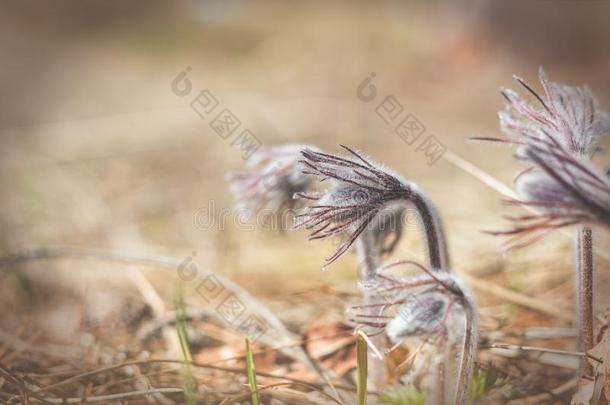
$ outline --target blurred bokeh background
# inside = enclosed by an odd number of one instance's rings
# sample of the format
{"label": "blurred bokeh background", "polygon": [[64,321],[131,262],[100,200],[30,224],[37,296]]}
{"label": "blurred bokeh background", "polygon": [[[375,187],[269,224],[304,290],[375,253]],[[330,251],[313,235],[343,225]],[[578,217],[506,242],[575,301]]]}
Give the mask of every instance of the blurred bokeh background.
{"label": "blurred bokeh background", "polygon": [[[589,84],[605,109],[610,109],[610,1],[527,1],[298,2],[192,1],[181,2],[35,1],[0,1],[0,195],[0,250],[6,254],[34,246],[67,245],[183,258],[195,252],[197,265],[230,277],[279,311],[297,311],[284,305],[290,293],[326,285],[355,292],[355,258],[346,257],[321,273],[322,260],[334,249],[330,242],[307,242],[304,233],[284,233],[236,223],[224,174],[244,168],[243,152],[228,139],[220,138],[189,104],[199,91],[206,89],[266,146],[287,143],[314,144],[333,152],[339,143],[354,146],[420,184],[436,202],[446,224],[454,268],[572,312],[571,239],[558,232],[534,247],[503,254],[502,240],[482,234],[480,230],[505,228],[500,194],[443,158],[430,165],[425,155],[403,141],[374,111],[384,96],[392,95],[450,151],[509,185],[518,168],[512,160],[510,149],[466,142],[471,136],[498,136],[497,111],[503,108],[500,86],[518,87],[511,75],[518,74],[538,89],[537,70],[542,65],[552,79],[574,85]],[[115,264],[46,262],[19,266],[29,276],[2,275],[2,328],[18,329],[26,314],[39,318],[41,332],[67,337],[80,329],[82,312],[99,320],[124,308],[134,294],[124,268]],[[478,290],[484,313],[505,314],[511,326],[524,322],[567,326],[568,322],[538,313],[522,319],[514,314],[521,309]],[[609,306],[610,262],[598,256],[598,311]],[[170,304],[176,275],[147,269],[146,276]],[[403,258],[423,258],[417,235],[411,229],[396,256]],[[374,71],[377,100],[366,104],[356,96],[356,88]],[[170,84],[187,67],[193,91],[187,96],[175,95]],[[597,231],[596,244],[608,254],[608,236]],[[610,165],[609,153],[598,155],[599,166]],[[311,321],[311,313],[295,318],[302,323]]]}

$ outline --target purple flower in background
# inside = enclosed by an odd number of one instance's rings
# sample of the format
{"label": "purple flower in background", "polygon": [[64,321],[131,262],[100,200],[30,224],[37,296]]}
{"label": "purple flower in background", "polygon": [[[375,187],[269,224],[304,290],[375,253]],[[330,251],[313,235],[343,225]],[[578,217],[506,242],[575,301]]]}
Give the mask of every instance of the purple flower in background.
{"label": "purple flower in background", "polygon": [[237,208],[245,209],[249,215],[254,215],[263,210],[270,210],[275,213],[285,209],[292,209],[295,205],[294,194],[307,191],[313,182],[310,177],[301,175],[298,162],[301,157],[300,151],[304,149],[315,150],[317,149],[309,146],[292,144],[283,146],[260,148],[247,162],[248,172],[229,174],[230,188],[235,198]]}
{"label": "purple flower in background", "polygon": [[527,144],[531,142],[553,140],[569,151],[584,157],[591,157],[598,149],[601,137],[610,130],[610,116],[605,112],[599,110],[597,101],[588,87],[573,87],[550,81],[541,67],[539,74],[539,78],[545,94],[540,95],[521,79],[516,76],[516,80],[537,100],[537,107],[527,101],[519,94],[509,89],[503,89],[502,93],[508,102],[505,110],[499,113],[501,130],[508,136],[509,140]]}
{"label": "purple flower in background", "polygon": [[507,248],[522,247],[540,239],[551,230],[579,224],[597,224],[608,225],[610,221],[610,183],[608,177],[590,163],[590,159],[599,148],[601,139],[610,129],[610,116],[605,112],[599,110],[597,102],[589,87],[573,87],[550,81],[541,68],[538,76],[545,93],[539,94],[520,78],[515,78],[535,99],[537,103],[531,104],[513,90],[504,89],[502,93],[508,102],[506,109],[499,113],[501,130],[507,135],[507,139],[477,138],[514,144],[518,146],[514,157],[529,166],[514,179],[519,198],[504,201],[509,204],[533,208],[536,214],[507,218],[515,224],[511,230],[490,233],[496,235],[513,235],[507,242]]}

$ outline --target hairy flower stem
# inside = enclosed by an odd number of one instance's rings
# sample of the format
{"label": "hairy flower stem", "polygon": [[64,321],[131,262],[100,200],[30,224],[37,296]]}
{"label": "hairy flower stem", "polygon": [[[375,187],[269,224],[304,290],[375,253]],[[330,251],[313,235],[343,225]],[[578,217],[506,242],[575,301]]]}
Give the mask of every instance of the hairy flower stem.
{"label": "hairy flower stem", "polygon": [[[380,255],[379,250],[375,243],[372,232],[367,229],[360,236],[356,242],[356,249],[359,263],[360,279],[362,283],[373,281],[380,263]],[[385,364],[383,360],[375,357],[372,350],[368,350],[368,384],[370,389],[378,389],[384,386],[386,378],[385,371]],[[375,291],[364,289],[364,303],[367,305],[373,304]],[[378,347],[383,347],[384,335],[371,336],[371,341]],[[370,315],[375,315],[375,309],[371,307],[368,311]]]}
{"label": "hairy flower stem", "polygon": [[[578,340],[578,347],[579,351],[586,352],[593,348],[594,344],[593,337],[593,256],[592,229],[585,227],[581,227],[576,232],[576,254],[577,286],[577,330],[579,331]],[[587,360],[586,356],[582,356],[580,362],[580,375],[592,375],[592,368]]]}
{"label": "hairy flower stem", "polygon": [[365,230],[356,241],[356,247],[359,263],[359,277],[362,282],[372,281],[376,277],[376,272],[380,264],[380,254],[379,249],[376,245],[373,238],[372,232]]}
{"label": "hairy flower stem", "polygon": [[441,220],[436,208],[429,198],[420,190],[416,186],[412,186],[411,191],[410,200],[417,212],[421,220],[424,230],[426,244],[428,251],[428,256],[429,264],[432,269],[443,270],[447,271],[450,266],[446,240]]}
{"label": "hairy flower stem", "polygon": [[[435,205],[432,202],[423,192],[416,187],[411,187],[411,202],[419,216],[423,227],[426,245],[428,250],[428,260],[430,268],[442,271],[449,271],[450,263],[445,234],[441,220]],[[444,361],[433,371],[436,375],[438,386],[436,390],[437,394],[437,398],[441,404],[445,403],[446,395],[445,385],[450,368],[450,360],[449,351],[444,352]]]}
{"label": "hairy flower stem", "polygon": [[474,304],[470,302],[466,302],[464,306],[465,316],[465,330],[463,338],[463,345],[458,372],[457,383],[455,393],[455,405],[463,405],[467,403],[469,398],[469,391],[472,375],[478,342],[478,328],[477,315],[474,308]]}

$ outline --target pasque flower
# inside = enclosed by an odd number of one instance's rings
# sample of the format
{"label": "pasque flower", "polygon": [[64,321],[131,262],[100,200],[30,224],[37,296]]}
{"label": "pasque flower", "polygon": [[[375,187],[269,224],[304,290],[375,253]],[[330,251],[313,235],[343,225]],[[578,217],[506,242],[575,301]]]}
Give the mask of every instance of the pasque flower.
{"label": "pasque flower", "polygon": [[347,234],[346,239],[331,256],[326,259],[327,264],[334,262],[349,249],[365,230],[370,229],[377,244],[382,245],[388,234],[379,223],[380,218],[388,218],[392,224],[396,224],[395,240],[387,246],[385,250],[391,250],[400,236],[405,203],[413,205],[423,223],[428,244],[431,265],[435,268],[446,268],[448,259],[442,227],[434,206],[414,183],[408,181],[384,167],[367,159],[349,147],[341,145],[350,155],[341,156],[305,149],[302,153],[303,174],[316,176],[322,182],[330,182],[329,188],[324,192],[297,193],[297,197],[306,200],[313,201],[298,218],[296,227],[310,230],[310,239],[320,239],[339,234]]}
{"label": "pasque flower", "polygon": [[523,172],[516,178],[515,183],[519,199],[506,200],[506,203],[535,209],[538,213],[507,218],[515,223],[515,227],[509,231],[491,232],[495,234],[515,235],[509,242],[509,247],[520,247],[536,241],[550,231],[560,228],[580,224],[610,226],[610,178],[600,171],[588,161],[566,150],[564,146],[556,144],[549,145],[529,142],[524,149],[525,159],[536,166]]}
{"label": "pasque flower", "polygon": [[[372,335],[383,333],[394,343],[399,343],[408,337],[432,337],[443,344],[450,344],[459,338],[463,340],[457,385],[455,403],[465,404],[478,341],[477,325],[478,321],[475,302],[469,289],[455,274],[431,270],[413,261],[399,261],[380,268],[376,279],[370,281],[365,285],[366,289],[372,290],[372,299],[362,304],[352,306],[348,311],[351,321],[364,328],[372,328]],[[413,265],[422,270],[423,274],[407,277],[392,277],[383,275],[383,271],[399,265]],[[452,322],[449,328],[450,319],[461,316],[465,321],[458,323]]]}
{"label": "pasque flower", "polygon": [[573,87],[550,81],[541,67],[539,77],[543,90],[541,95],[519,78],[515,79],[535,98],[535,103],[531,104],[516,92],[506,89],[501,90],[507,101],[507,108],[499,114],[501,130],[507,135],[506,139],[486,138],[477,138],[514,144],[518,146],[514,157],[528,166],[514,180],[519,199],[506,200],[507,204],[518,205],[536,209],[536,214],[507,218],[516,224],[512,230],[489,233],[515,236],[508,241],[508,248],[525,246],[539,239],[551,230],[578,224],[599,224],[608,225],[610,221],[610,183],[607,176],[590,163],[590,159],[599,148],[600,139],[610,130],[610,116],[599,108],[597,102],[589,87]]}
{"label": "pasque flower", "polygon": [[[375,279],[364,283],[363,288],[371,292],[372,302],[352,306],[348,311],[352,321],[359,325],[376,329],[372,334],[385,332],[392,342],[396,343],[407,337],[447,334],[446,326],[450,313],[455,312],[474,311],[475,304],[470,291],[458,276],[450,273],[431,270],[413,261],[403,260],[381,267]],[[422,270],[424,274],[406,277],[398,277],[382,275],[385,270],[400,265],[413,265]],[[358,310],[375,308],[375,315],[359,313]],[[388,310],[394,308],[396,313],[392,316],[387,316]],[[476,327],[471,327],[471,332],[476,333]]]}
{"label": "pasque flower", "polygon": [[329,190],[323,193],[297,193],[299,198],[316,202],[308,206],[296,224],[296,228],[303,227],[311,231],[310,239],[320,239],[347,232],[349,236],[327,260],[329,264],[341,256],[370,224],[380,211],[388,202],[403,199],[409,199],[411,192],[410,186],[395,175],[379,169],[350,148],[343,146],[356,160],[305,149],[302,153],[303,174],[318,176],[321,181],[333,180]]}
{"label": "pasque flower", "polygon": [[499,114],[501,128],[510,139],[519,142],[529,142],[533,140],[546,140],[550,137],[569,151],[581,156],[590,158],[598,149],[600,138],[610,130],[610,116],[605,112],[599,110],[597,101],[588,87],[573,87],[550,81],[541,67],[539,74],[539,78],[545,94],[539,94],[520,78],[516,77],[517,81],[534,97],[539,105],[537,107],[529,103],[517,93],[508,89],[503,89],[502,93],[507,101],[507,108]]}
{"label": "pasque flower", "polygon": [[[506,110],[500,113],[500,125],[507,138],[494,140],[519,145],[514,157],[529,166],[517,176],[515,183],[519,197],[506,203],[534,208],[535,214],[510,218],[515,224],[514,229],[493,233],[513,236],[508,242],[508,247],[520,247],[532,243],[554,229],[577,225],[575,241],[575,263],[577,303],[578,337],[579,350],[586,351],[594,346],[593,333],[594,326],[593,305],[593,237],[590,225],[610,226],[610,182],[608,176],[592,165],[590,159],[599,149],[600,140],[610,129],[610,117],[605,111],[600,111],[596,100],[588,87],[572,87],[549,81],[541,68],[539,76],[545,94],[539,94],[521,79],[516,79],[536,100],[537,108],[515,92],[508,90],[502,92],[508,103]],[[592,371],[584,356],[581,360],[581,377]]]}

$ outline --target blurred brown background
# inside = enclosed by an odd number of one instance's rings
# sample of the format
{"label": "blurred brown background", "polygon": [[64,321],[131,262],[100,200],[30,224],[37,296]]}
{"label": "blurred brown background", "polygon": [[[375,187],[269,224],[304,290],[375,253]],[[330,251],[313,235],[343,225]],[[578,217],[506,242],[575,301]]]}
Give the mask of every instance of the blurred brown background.
{"label": "blurred brown background", "polygon": [[[319,272],[324,257],[334,249],[329,242],[307,243],[304,233],[281,235],[277,232],[247,229],[227,217],[223,227],[222,212],[230,212],[232,201],[224,174],[245,167],[240,150],[215,134],[208,124],[188,106],[199,90],[207,89],[266,145],[295,142],[313,144],[335,152],[339,143],[355,146],[419,183],[438,204],[447,228],[454,265],[459,271],[492,278],[503,286],[547,301],[569,312],[572,307],[569,238],[559,232],[533,247],[502,255],[501,240],[481,234],[480,230],[506,227],[499,194],[443,159],[429,166],[424,155],[405,143],[374,113],[375,103],[364,103],[356,97],[356,87],[373,71],[379,99],[391,94],[451,151],[509,184],[518,169],[508,149],[465,142],[470,136],[499,136],[496,112],[504,107],[498,88],[504,86],[517,87],[511,76],[517,73],[538,89],[537,70],[542,65],[553,79],[574,85],[589,84],[605,109],[610,109],[610,1],[539,0],[452,2],[279,2],[207,1],[176,2],[140,1],[125,2],[83,1],[36,2],[29,1],[0,2],[0,165],[0,227],[4,254],[39,245],[65,245],[184,257],[195,250],[197,265],[229,276],[278,309],[286,293],[320,285],[355,290],[354,258],[344,257],[327,272]],[[46,327],[67,334],[79,324],[70,325],[68,315],[51,316],[62,297],[72,297],[99,318],[122,307],[118,296],[132,295],[125,269],[113,264],[67,263],[34,263],[24,266],[31,281],[2,277],[3,327],[17,327],[21,314],[43,310]],[[598,257],[598,310],[609,305],[610,263]],[[193,92],[186,98],[172,93],[171,81],[189,65]],[[163,296],[171,297],[176,275],[148,270],[147,274]],[[410,231],[398,256],[405,258],[422,257],[415,233]],[[599,231],[596,243],[608,253],[608,237]],[[498,299],[489,303],[510,314],[510,307]],[[610,165],[609,153],[598,157],[599,165]],[[489,298],[477,291],[482,302]]]}

